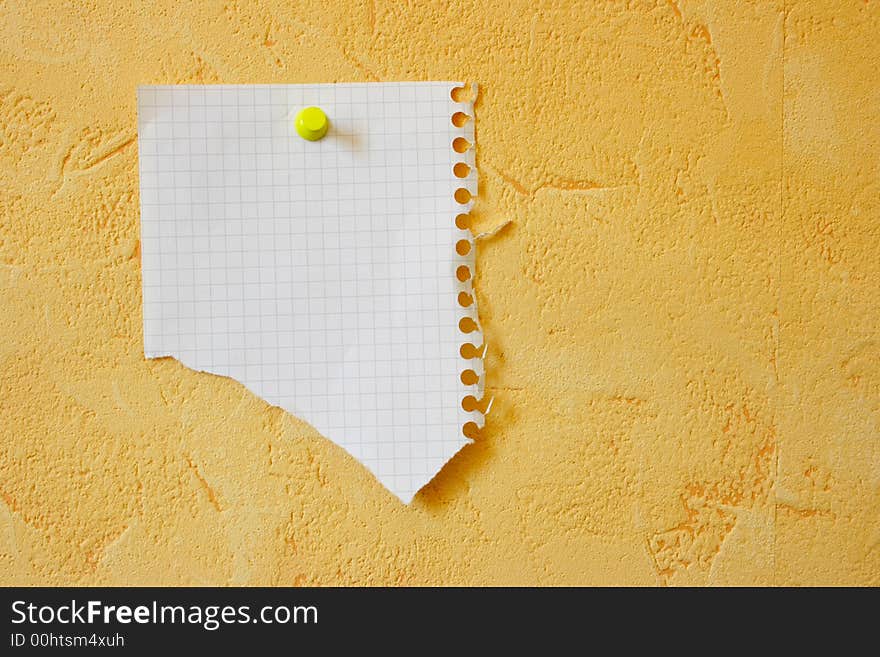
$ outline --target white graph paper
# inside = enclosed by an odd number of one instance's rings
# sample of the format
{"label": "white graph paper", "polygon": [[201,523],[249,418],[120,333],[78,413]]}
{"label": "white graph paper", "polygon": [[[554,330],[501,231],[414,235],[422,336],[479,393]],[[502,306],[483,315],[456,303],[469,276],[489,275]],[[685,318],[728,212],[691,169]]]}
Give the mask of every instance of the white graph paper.
{"label": "white graph paper", "polygon": [[[462,264],[473,270],[473,247],[465,257],[456,252],[456,244],[471,234],[456,227],[456,216],[470,209],[453,198],[458,188],[477,193],[472,149],[460,154],[451,145],[458,136],[473,142],[473,120],[461,128],[451,122],[456,111],[473,117],[472,104],[452,101],[454,82],[305,85],[145,86],[138,89],[144,348],[146,358],[173,356],[192,369],[234,378],[268,402],[305,419],[369,468],[384,485],[406,502],[468,441],[461,428],[469,420],[482,426],[482,414],[461,408],[464,396],[482,397],[482,361],[464,359],[459,351],[463,343],[482,344],[479,332],[463,334],[458,325],[463,317],[477,318],[474,306],[460,307],[457,295],[471,286],[455,275]],[[293,125],[295,113],[306,106],[319,106],[330,117],[331,127],[326,138],[313,143],[298,137]],[[477,384],[464,385],[460,376],[468,368],[480,375]],[[457,161],[471,165],[465,179],[452,173]]]}

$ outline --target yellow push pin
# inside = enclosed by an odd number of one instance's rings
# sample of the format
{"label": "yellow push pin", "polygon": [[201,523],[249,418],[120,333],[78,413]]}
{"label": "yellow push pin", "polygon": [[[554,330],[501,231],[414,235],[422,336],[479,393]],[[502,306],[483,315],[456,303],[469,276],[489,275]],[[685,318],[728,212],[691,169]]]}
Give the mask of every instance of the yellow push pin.
{"label": "yellow push pin", "polygon": [[314,107],[308,107],[299,111],[295,117],[294,123],[297,133],[303,138],[310,141],[316,141],[322,139],[327,133],[329,126],[329,120],[326,114],[320,108]]}

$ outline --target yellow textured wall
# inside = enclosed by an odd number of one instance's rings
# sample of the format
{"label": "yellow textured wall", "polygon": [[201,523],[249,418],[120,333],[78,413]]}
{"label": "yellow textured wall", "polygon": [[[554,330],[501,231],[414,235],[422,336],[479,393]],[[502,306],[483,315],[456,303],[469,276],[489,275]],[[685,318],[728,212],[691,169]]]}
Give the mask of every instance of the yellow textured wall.
{"label": "yellow textured wall", "polygon": [[[0,584],[416,584],[421,583],[880,584],[880,24],[880,2],[863,0],[819,2],[575,2],[502,0],[475,9],[467,3],[429,2],[178,2],[98,2],[84,6],[21,0],[0,7]],[[303,422],[257,399],[234,381],[188,371],[174,360],[145,361],[142,352],[135,87],[143,83],[263,83],[465,78],[482,86],[476,108],[481,195],[474,217],[478,231],[510,218],[512,225],[479,248],[476,287],[490,348],[488,387],[496,402],[482,437],[454,458],[408,508],[382,488],[358,463]]]}

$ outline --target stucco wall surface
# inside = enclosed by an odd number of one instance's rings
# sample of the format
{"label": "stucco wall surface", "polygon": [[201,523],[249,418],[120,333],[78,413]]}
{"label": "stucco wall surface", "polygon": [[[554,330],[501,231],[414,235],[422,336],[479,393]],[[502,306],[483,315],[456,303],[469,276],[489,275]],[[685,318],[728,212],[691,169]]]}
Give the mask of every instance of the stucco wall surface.
{"label": "stucco wall surface", "polygon": [[[724,2],[677,0],[650,2],[241,2],[7,2],[0,4],[0,584],[880,584],[880,73],[880,3],[873,0]],[[302,421],[267,405],[232,380],[191,372],[172,359],[146,361],[142,353],[135,87],[145,83],[278,83],[462,78],[481,85],[476,107],[480,195],[474,215],[475,231],[513,223],[479,248],[476,290],[489,347],[487,388],[495,401],[486,429],[405,507],[358,464]]]}

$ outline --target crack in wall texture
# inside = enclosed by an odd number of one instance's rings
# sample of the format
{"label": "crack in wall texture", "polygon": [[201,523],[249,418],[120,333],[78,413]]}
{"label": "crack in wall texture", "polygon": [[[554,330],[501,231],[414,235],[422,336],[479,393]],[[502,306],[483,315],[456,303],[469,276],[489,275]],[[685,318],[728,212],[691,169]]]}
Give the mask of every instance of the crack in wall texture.
{"label": "crack in wall texture", "polygon": [[[294,8],[232,1],[201,3],[6,3],[0,23],[0,584],[880,584],[880,150],[879,3],[873,0],[818,2],[496,2],[490,3],[302,2]],[[482,86],[476,106],[481,193],[474,215],[478,233],[510,218],[512,225],[478,247],[477,297],[490,348],[486,386],[496,400],[486,428],[406,507],[351,458],[300,420],[268,406],[231,380],[190,372],[172,359],[146,361],[142,353],[135,87],[143,83],[282,83],[465,78]]]}

